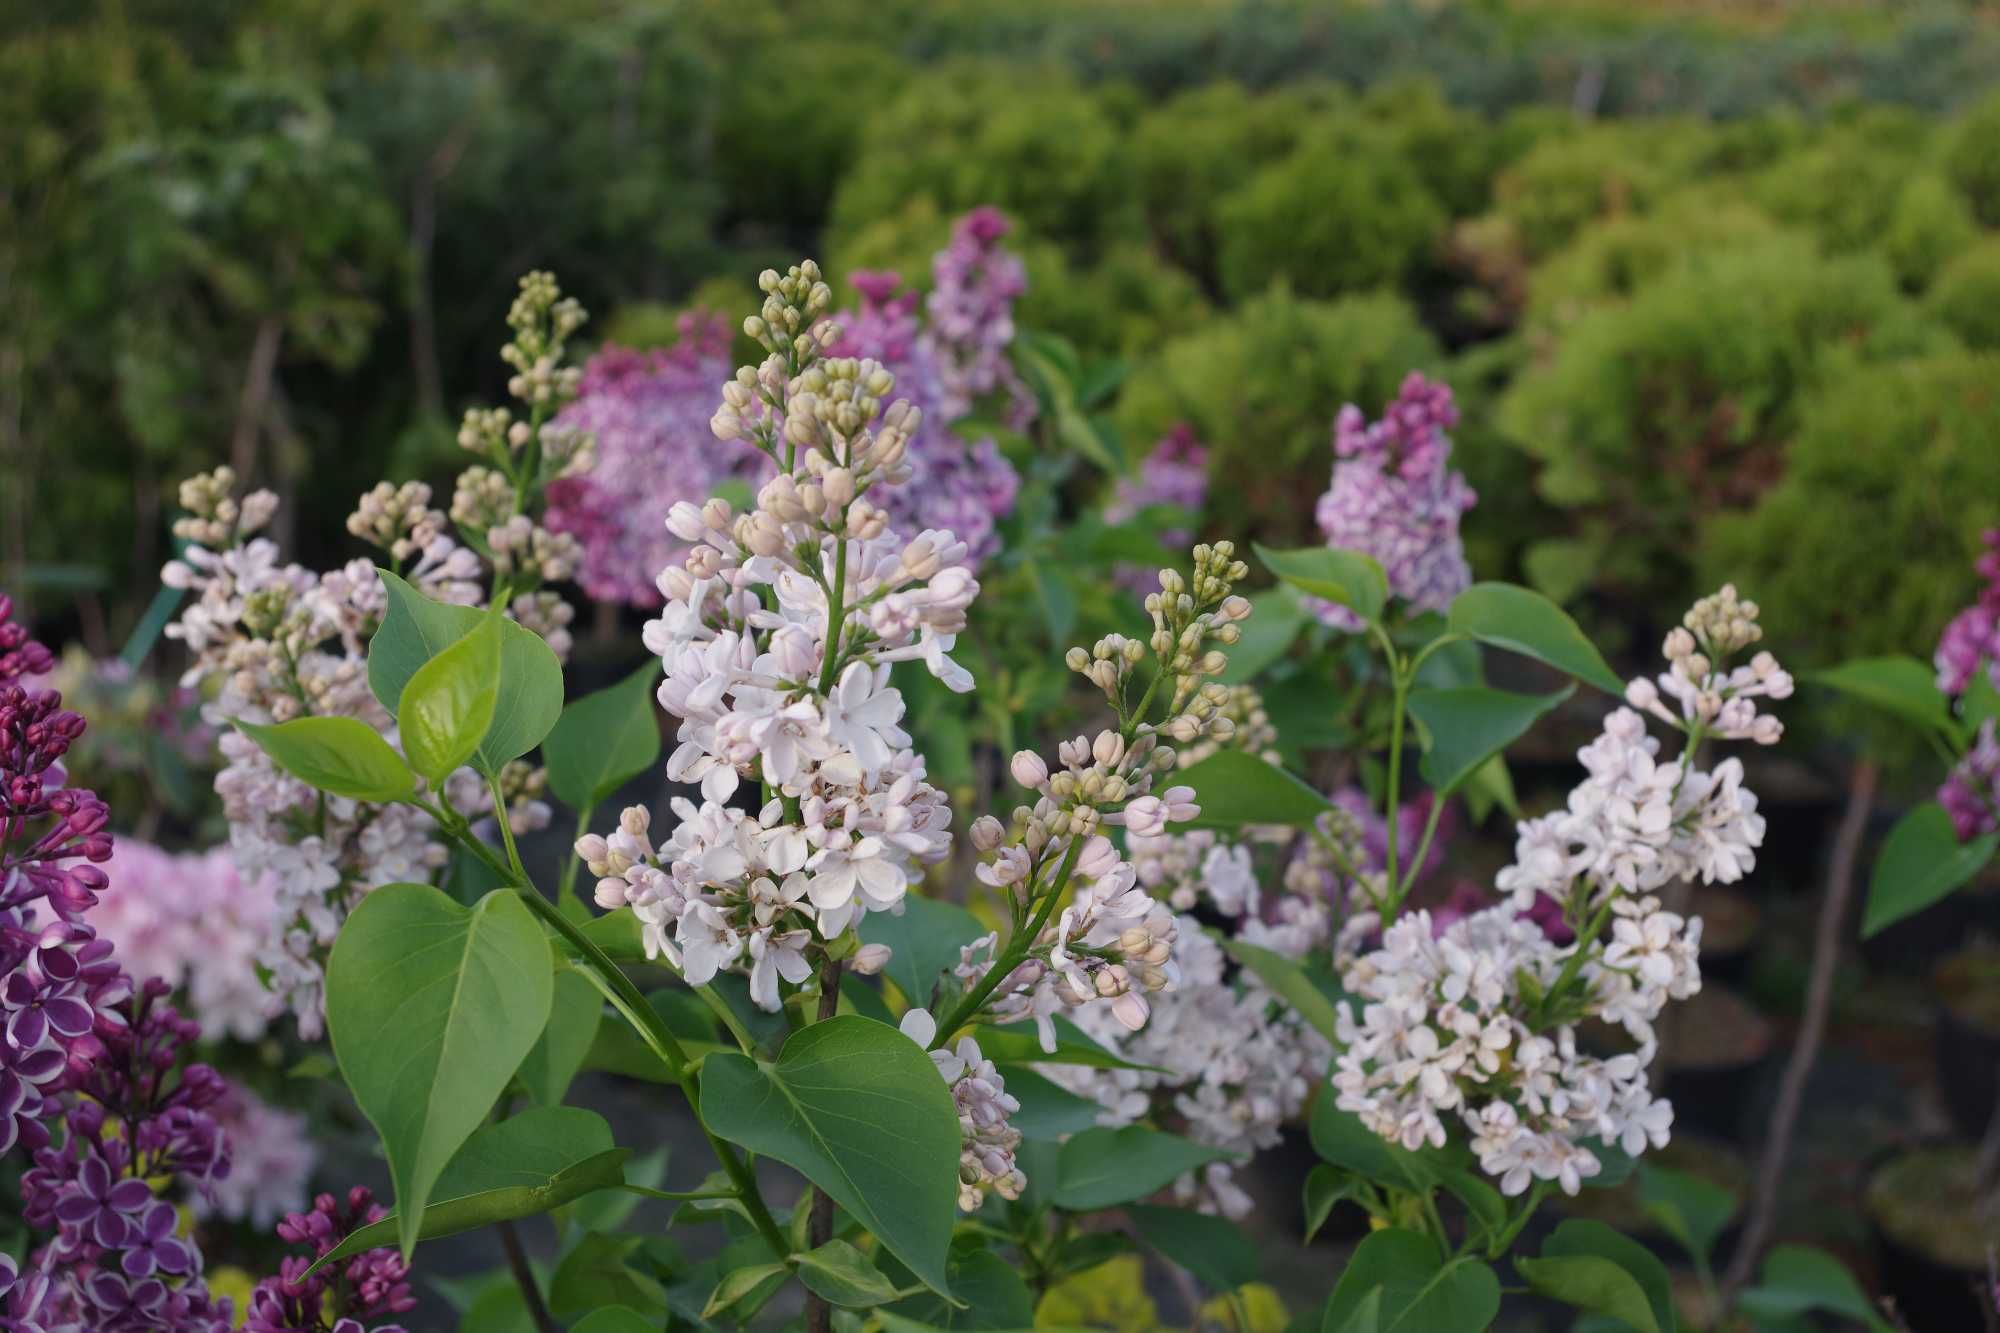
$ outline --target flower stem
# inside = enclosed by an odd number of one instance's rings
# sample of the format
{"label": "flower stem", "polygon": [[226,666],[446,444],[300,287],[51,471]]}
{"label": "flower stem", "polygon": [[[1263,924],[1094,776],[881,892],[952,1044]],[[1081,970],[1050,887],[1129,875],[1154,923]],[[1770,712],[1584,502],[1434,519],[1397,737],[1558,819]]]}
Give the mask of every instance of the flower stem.
{"label": "flower stem", "polygon": [[513,1222],[504,1220],[495,1225],[510,1270],[519,1289],[525,1310],[538,1333],[561,1333],[545,1303]]}
{"label": "flower stem", "polygon": [[939,1023],[931,1044],[932,1049],[941,1048],[956,1031],[974,1018],[990,995],[1023,959],[1047,924],[1063,894],[1084,840],[1081,836],[1073,836],[1053,884],[1026,928],[1017,932],[977,985],[960,1000],[946,1020]]}
{"label": "flower stem", "polygon": [[827,641],[824,660],[818,685],[818,692],[822,697],[830,693],[838,667],[845,609],[844,603],[847,567],[847,540],[836,536],[836,554],[834,580],[828,610]]}

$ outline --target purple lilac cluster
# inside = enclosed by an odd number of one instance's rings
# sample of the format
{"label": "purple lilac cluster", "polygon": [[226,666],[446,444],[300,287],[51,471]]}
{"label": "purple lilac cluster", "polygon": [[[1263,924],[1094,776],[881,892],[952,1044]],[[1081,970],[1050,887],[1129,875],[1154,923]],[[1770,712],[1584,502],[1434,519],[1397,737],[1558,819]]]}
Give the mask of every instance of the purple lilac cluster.
{"label": "purple lilac cluster", "polygon": [[[1448,468],[1451,445],[1447,432],[1457,424],[1458,414],[1450,387],[1412,371],[1380,419],[1370,424],[1359,407],[1349,403],[1338,412],[1334,430],[1335,461],[1329,490],[1317,501],[1316,518],[1329,546],[1375,556],[1386,573],[1390,592],[1420,610],[1441,610],[1472,581],[1459,533],[1460,518],[1478,499],[1461,474]],[[1362,627],[1353,613],[1332,603],[1313,601],[1310,607],[1323,622],[1354,632]]]}
{"label": "purple lilac cluster", "polygon": [[[1940,639],[1934,658],[1939,690],[1953,697],[1963,694],[1973,684],[1983,664],[1992,687],[2000,690],[2000,529],[1990,529],[1981,535],[1987,548],[1974,565],[1985,582],[1976,601],[1948,624]],[[2000,828],[2000,741],[1992,718],[1982,724],[1972,746],[1937,791],[1939,801],[1949,815],[1960,841],[1968,841]]]}
{"label": "purple lilac cluster", "polygon": [[918,294],[899,290],[902,281],[895,273],[859,271],[851,278],[862,300],[858,309],[835,316],[841,335],[829,351],[833,356],[874,358],[894,375],[898,395],[922,410],[921,418],[906,455],[914,473],[906,484],[883,489],[879,501],[896,531],[948,530],[968,545],[970,561],[976,566],[998,549],[997,521],[1012,511],[1020,478],[990,437],[966,441],[949,426],[969,405],[947,386],[944,355],[916,318]]}
{"label": "purple lilac cluster", "polygon": [[[1170,506],[1198,514],[1205,504],[1208,487],[1208,452],[1185,422],[1172,428],[1142,462],[1138,476],[1120,478],[1103,513],[1107,523],[1127,523],[1152,506]],[[1119,584],[1143,595],[1157,589],[1157,570],[1129,563],[1118,566],[1114,575]],[[1172,549],[1188,546],[1195,535],[1186,528],[1161,528],[1156,535],[1163,546]]]}
{"label": "purple lilac cluster", "polygon": [[964,415],[978,399],[997,391],[1005,393],[1004,423],[1019,431],[1032,422],[1038,409],[1034,397],[1016,373],[1007,353],[1015,336],[1012,308],[1028,287],[1023,262],[999,244],[1011,230],[1011,222],[994,207],[980,207],[958,220],[949,243],[933,260],[933,289],[926,302],[928,339],[935,350],[942,412],[947,423]]}
{"label": "purple lilac cluster", "polygon": [[701,503],[732,477],[752,485],[761,480],[760,459],[747,451],[717,448],[708,426],[717,384],[731,375],[729,326],[718,314],[696,311],[681,316],[678,342],[671,348],[643,352],[610,345],[586,363],[578,398],[556,417],[556,426],[590,433],[596,440],[596,462],[590,472],[550,482],[545,523],[550,530],[575,536],[584,551],[576,579],[593,599],[649,607],[659,606],[663,598],[650,580],[686,547],[665,528],[666,513],[681,499]]}
{"label": "purple lilac cluster", "polygon": [[403,1314],[416,1306],[405,1262],[394,1248],[371,1249],[307,1275],[312,1263],[333,1251],[345,1236],[387,1215],[365,1187],[354,1187],[342,1202],[330,1194],[318,1195],[310,1212],[289,1214],[277,1227],[278,1236],[291,1244],[310,1246],[312,1256],[285,1258],[279,1276],[261,1282],[252,1296],[244,1333],[404,1333],[399,1324],[381,1324],[370,1329],[366,1321]]}

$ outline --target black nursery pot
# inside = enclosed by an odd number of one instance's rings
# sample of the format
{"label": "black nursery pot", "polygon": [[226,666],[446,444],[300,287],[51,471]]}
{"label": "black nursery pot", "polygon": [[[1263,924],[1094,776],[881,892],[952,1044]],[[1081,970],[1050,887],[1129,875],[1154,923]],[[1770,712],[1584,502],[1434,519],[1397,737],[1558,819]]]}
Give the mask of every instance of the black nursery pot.
{"label": "black nursery pot", "polygon": [[[1877,1255],[1882,1290],[1893,1299],[1906,1327],[1921,1330],[1975,1330],[1988,1327],[1984,1303],[1992,1300],[1985,1261],[1978,1253],[1982,1237],[1993,1233],[1990,1224],[1983,1225],[1964,1186],[1973,1177],[1975,1150],[1968,1147],[1922,1147],[1889,1156],[1877,1164],[1869,1176],[1865,1212]],[[1925,1218],[1933,1234],[1926,1236],[1915,1229]],[[1957,1253],[1944,1253],[1942,1243],[1961,1247]]]}
{"label": "black nursery pot", "polygon": [[1933,973],[1933,988],[1941,1001],[1934,1030],[1934,1048],[1939,1088],[1956,1130],[1963,1137],[1977,1141],[1985,1132],[2000,1101],[2000,948],[1979,946],[1956,953],[1944,960]]}

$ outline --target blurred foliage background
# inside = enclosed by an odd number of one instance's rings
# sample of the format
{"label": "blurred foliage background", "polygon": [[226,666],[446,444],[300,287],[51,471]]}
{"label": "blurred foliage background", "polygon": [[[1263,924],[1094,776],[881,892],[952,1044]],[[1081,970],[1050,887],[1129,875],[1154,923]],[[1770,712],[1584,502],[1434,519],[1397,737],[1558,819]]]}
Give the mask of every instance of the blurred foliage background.
{"label": "blurred foliage background", "polygon": [[814,252],[838,274],[868,264],[920,277],[955,212],[990,202],[1014,215],[1032,279],[1022,321],[1131,368],[1109,416],[1132,458],[1181,420],[1213,448],[1213,531],[1298,540],[1327,469],[1329,420],[1343,400],[1378,406],[1412,365],[1449,377],[1467,407],[1458,454],[1483,499],[1466,526],[1476,569],[1537,584],[1603,626],[1651,637],[1650,608],[1683,605],[1696,582],[1738,576],[1799,664],[1925,644],[1970,591],[1977,530],[2000,513],[2000,15],[1982,3],[1522,2],[1332,4],[1109,0],[729,0],[15,0],[0,18],[0,294],[0,583],[114,650],[156,587],[176,480],[222,459],[285,495],[283,538],[311,565],[331,552],[353,498],[373,479],[447,473],[458,409],[500,390],[490,343],[522,269],[551,267],[594,311],[593,336],[659,342],[688,302],[741,304],[755,270]]}

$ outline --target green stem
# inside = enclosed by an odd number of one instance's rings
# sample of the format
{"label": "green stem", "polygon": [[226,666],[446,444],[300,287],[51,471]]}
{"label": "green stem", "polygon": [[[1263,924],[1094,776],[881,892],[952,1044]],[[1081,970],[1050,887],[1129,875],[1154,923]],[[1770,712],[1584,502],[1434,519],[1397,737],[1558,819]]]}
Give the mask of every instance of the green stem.
{"label": "green stem", "polygon": [[941,1048],[957,1030],[973,1019],[993,991],[1018,966],[1047,924],[1063,894],[1073,867],[1080,854],[1084,838],[1073,835],[1054,882],[1027,927],[1014,935],[1006,948],[978,984],[960,1000],[947,1019],[939,1023],[931,1044],[932,1049]]}
{"label": "green stem", "polygon": [[1396,911],[1400,908],[1402,895],[1397,889],[1400,868],[1399,843],[1401,770],[1404,726],[1409,680],[1400,663],[1395,663],[1388,764],[1384,795],[1386,828],[1385,877],[1391,896],[1391,907],[1383,924],[1385,928],[1393,921]]}
{"label": "green stem", "polygon": [[1536,1182],[1520,1212],[1490,1244],[1487,1253],[1488,1259],[1496,1259],[1506,1253],[1546,1196],[1548,1188],[1544,1182]]}
{"label": "green stem", "polygon": [[1400,886],[1391,886],[1397,908],[1413,888],[1434,838],[1446,801],[1434,793],[1432,803],[1420,841],[1408,867],[1408,871]]}
{"label": "green stem", "polygon": [[510,867],[516,877],[524,883],[528,882],[528,876],[518,852],[508,816],[508,806],[497,775],[487,774],[487,781],[494,805],[495,818],[499,827]]}
{"label": "green stem", "polygon": [[574,853],[574,844],[588,833],[590,820],[594,812],[594,805],[586,805],[578,811],[575,835],[572,841],[570,854],[565,860],[558,887],[558,901],[565,911],[580,910],[583,906],[581,898],[576,895],[575,883],[581,858]]}
{"label": "green stem", "polygon": [[842,537],[836,537],[836,558],[834,580],[830,601],[826,652],[817,691],[822,697],[830,693],[839,663],[841,638],[845,613],[844,600],[846,583],[848,542]]}

